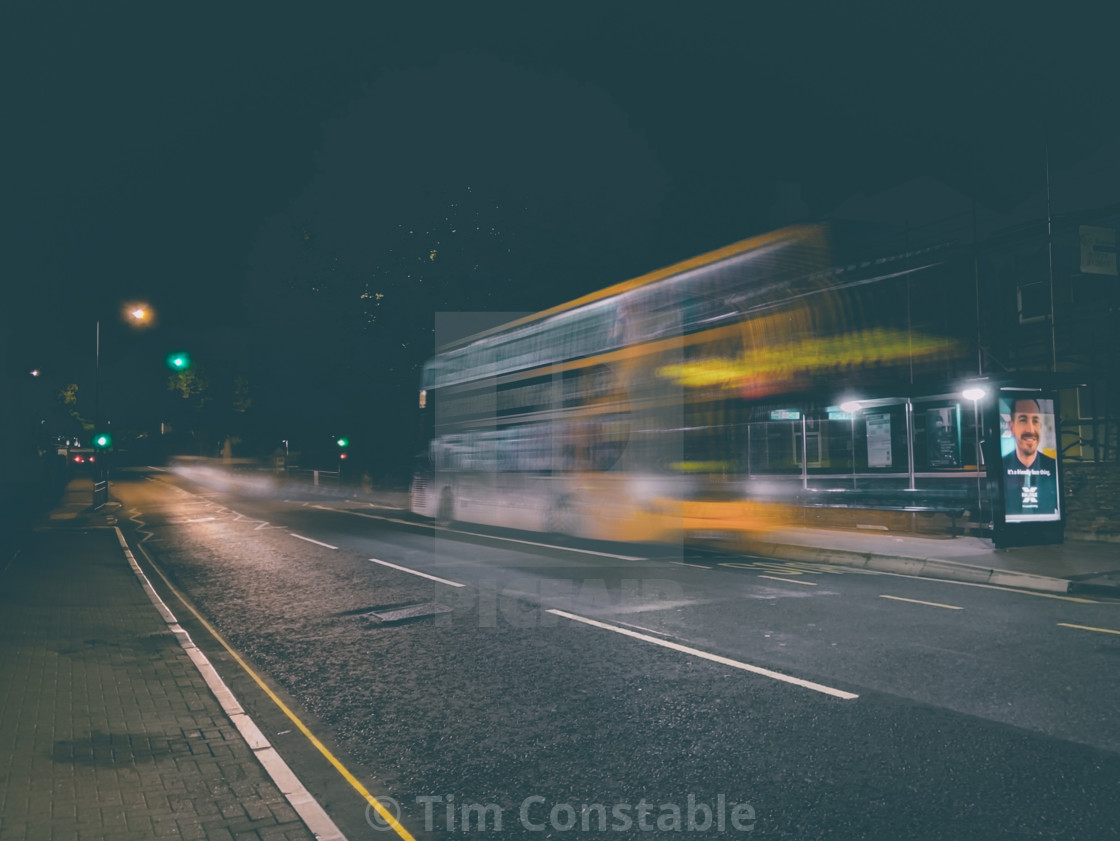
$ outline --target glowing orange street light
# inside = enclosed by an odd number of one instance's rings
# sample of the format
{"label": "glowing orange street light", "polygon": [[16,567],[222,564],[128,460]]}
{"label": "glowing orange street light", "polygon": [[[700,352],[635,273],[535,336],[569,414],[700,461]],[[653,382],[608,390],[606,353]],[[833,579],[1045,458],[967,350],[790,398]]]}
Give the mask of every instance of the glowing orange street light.
{"label": "glowing orange street light", "polygon": [[145,327],[150,326],[154,323],[154,312],[150,306],[145,303],[135,302],[131,302],[124,305],[123,310],[124,319],[133,325]]}

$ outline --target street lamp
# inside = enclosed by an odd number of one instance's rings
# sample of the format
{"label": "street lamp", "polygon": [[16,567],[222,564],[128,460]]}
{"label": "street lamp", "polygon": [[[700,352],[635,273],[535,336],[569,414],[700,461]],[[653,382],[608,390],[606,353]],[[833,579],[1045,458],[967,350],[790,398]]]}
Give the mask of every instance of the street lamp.
{"label": "street lamp", "polygon": [[[102,438],[111,443],[111,438],[103,431],[100,407],[100,318],[95,323],[95,367],[94,390],[94,433],[98,438]],[[139,327],[150,326],[154,321],[154,311],[146,304],[133,302],[125,305],[122,310],[125,321]],[[95,508],[107,501],[107,476],[103,460],[93,486],[93,503]]]}

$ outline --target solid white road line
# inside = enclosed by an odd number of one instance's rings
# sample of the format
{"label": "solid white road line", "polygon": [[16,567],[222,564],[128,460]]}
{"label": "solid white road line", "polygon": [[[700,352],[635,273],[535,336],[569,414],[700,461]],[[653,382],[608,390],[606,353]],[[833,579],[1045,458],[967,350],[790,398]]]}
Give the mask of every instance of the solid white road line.
{"label": "solid white road line", "polygon": [[548,609],[549,613],[663,647],[735,668],[740,669],[835,697],[847,700],[856,699],[859,695],[838,689],[787,675],[668,641],[556,609]]}
{"label": "solid white road line", "polygon": [[1065,623],[1058,623],[1059,627],[1064,627],[1110,634],[1120,635],[1120,630],[1102,628]]}
{"label": "solid white road line", "polygon": [[290,533],[290,535],[299,539],[333,550],[337,550],[339,547],[306,537],[295,533]]}
{"label": "solid white road line", "polygon": [[799,579],[783,578],[783,577],[761,574],[757,577],[762,578],[807,586],[818,586],[818,583],[814,582],[798,580]]}
{"label": "solid white road line", "polygon": [[[601,551],[560,546],[544,543],[454,529],[440,529],[449,533],[480,537],[491,540],[503,541],[544,548],[557,549],[562,551],[586,554],[623,560],[635,561],[648,560],[648,558],[609,553]],[[421,525],[420,523],[344,509],[339,509],[321,505],[313,505],[314,508],[377,520],[413,526]]]}
{"label": "solid white road line", "polygon": [[1097,604],[1101,602],[1092,599],[1013,587],[1005,585],[996,585],[984,583],[963,581],[925,576],[920,576],[876,570],[869,570],[852,567],[840,567],[844,572],[849,573],[907,578],[913,580],[927,581],[938,584],[989,589],[1037,597],[1061,600],[1077,603],[1088,604]]}
{"label": "solid white road line", "polygon": [[609,553],[595,550],[583,549],[572,547],[567,547],[525,540],[452,529],[444,529],[449,532],[471,536],[476,536],[488,539],[511,542],[537,547],[561,550],[567,552],[573,552],[630,561],[641,561],[649,559],[642,557]]}
{"label": "solid white road line", "polygon": [[881,594],[880,598],[923,605],[936,607],[946,609],[959,610],[963,610],[963,607],[950,605],[939,603],[918,600],[895,596]]}
{"label": "solid white road line", "polygon": [[719,566],[738,569],[743,569],[755,571],[762,570],[773,572],[777,572],[786,575],[821,574],[817,571],[813,571],[777,564],[771,564],[752,562],[720,562]]}
{"label": "solid white road line", "polygon": [[391,568],[455,587],[463,587],[467,585],[422,572],[375,558],[370,558],[369,561]]}
{"label": "solid white road line", "polygon": [[818,569],[810,569],[803,566],[791,563],[784,563],[780,564],[760,562],[755,566],[771,571],[775,571],[784,574],[811,574],[818,575],[822,574],[822,570]]}

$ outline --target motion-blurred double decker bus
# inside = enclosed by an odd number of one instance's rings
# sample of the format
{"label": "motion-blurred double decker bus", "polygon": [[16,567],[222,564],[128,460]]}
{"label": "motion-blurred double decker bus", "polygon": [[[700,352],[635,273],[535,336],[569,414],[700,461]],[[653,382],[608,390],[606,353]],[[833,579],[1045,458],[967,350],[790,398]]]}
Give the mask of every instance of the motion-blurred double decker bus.
{"label": "motion-blurred double decker bus", "polygon": [[962,344],[939,333],[961,302],[929,303],[945,297],[943,256],[933,249],[837,267],[826,228],[806,225],[744,241],[448,344],[425,367],[419,392],[424,445],[410,490],[413,513],[445,523],[471,523],[613,541],[661,542],[734,540],[788,522],[847,509],[871,512],[941,511],[955,518],[980,504],[979,435],[968,405],[954,391]]}

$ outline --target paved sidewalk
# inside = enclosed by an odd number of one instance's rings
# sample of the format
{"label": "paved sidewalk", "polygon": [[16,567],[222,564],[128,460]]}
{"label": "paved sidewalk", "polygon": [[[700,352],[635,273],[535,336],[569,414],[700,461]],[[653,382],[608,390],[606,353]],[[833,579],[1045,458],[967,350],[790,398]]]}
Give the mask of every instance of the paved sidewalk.
{"label": "paved sidewalk", "polygon": [[0,840],[27,839],[245,839],[306,841],[313,837],[220,706],[198,670],[141,587],[111,528],[92,528],[87,496],[76,500],[73,492],[13,558],[0,557]]}

